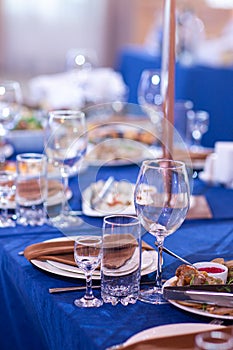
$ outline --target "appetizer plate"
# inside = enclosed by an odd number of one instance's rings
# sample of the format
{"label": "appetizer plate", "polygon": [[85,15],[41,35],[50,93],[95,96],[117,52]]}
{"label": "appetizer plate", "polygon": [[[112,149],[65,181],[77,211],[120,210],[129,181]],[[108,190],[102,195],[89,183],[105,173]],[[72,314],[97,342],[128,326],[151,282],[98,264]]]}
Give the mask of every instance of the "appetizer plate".
{"label": "appetizer plate", "polygon": [[[203,316],[214,318],[224,319],[229,320],[233,320],[233,316],[229,315],[219,314],[219,312],[217,313],[211,313],[203,309],[199,309],[194,307],[189,306],[185,305],[181,304],[181,303],[174,300],[169,300],[170,303],[178,308],[191,313]],[[172,278],[166,281],[163,287],[172,285],[176,279],[176,277],[172,277]],[[219,306],[219,310],[220,312],[220,308]],[[223,309],[222,307],[221,309]]]}

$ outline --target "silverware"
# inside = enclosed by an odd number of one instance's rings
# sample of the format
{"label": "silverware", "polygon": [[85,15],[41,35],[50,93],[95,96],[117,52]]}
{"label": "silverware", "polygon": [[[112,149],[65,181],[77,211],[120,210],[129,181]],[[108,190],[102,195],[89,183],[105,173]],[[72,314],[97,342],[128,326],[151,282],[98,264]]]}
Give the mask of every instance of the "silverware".
{"label": "silverware", "polygon": [[199,285],[183,286],[185,287],[179,286],[168,286],[163,288],[163,297],[168,300],[177,300],[190,301],[200,303],[204,303],[227,307],[233,307],[233,285],[227,285],[221,284],[219,285]]}
{"label": "silverware", "polygon": [[[174,257],[179,260],[185,264],[194,267],[192,268],[196,268],[192,263],[181,257],[175,253],[165,247],[163,247],[163,251],[169,255]],[[156,241],[156,246],[158,245]]]}
{"label": "silverware", "polygon": [[95,209],[103,200],[111,187],[115,179],[112,176],[108,178],[100,192],[95,196],[92,197],[90,201],[91,207],[91,209]]}
{"label": "silverware", "polygon": [[[86,289],[86,286],[71,286],[73,287],[69,287],[53,288],[49,288],[49,292],[50,294],[66,292],[73,291],[82,291]],[[141,282],[141,285],[155,285],[155,281],[148,281],[146,282]],[[102,287],[99,285],[95,285],[91,287],[94,289],[99,289]]]}

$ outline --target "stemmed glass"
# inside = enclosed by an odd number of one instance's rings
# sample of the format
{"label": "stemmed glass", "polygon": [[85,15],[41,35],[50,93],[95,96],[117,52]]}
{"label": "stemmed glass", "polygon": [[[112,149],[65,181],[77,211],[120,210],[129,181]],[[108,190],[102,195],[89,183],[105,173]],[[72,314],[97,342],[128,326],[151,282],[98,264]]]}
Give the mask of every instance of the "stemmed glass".
{"label": "stemmed glass", "polygon": [[138,101],[142,108],[149,116],[154,124],[160,123],[163,115],[162,110],[162,106],[161,83],[161,78],[159,70],[147,69],[142,72],[139,82],[138,87]]}
{"label": "stemmed glass", "polygon": [[4,163],[5,161],[7,150],[11,145],[7,145],[5,138],[8,131],[14,127],[18,120],[20,115],[20,111],[22,100],[22,93],[21,88],[19,83],[15,81],[2,81],[0,84],[0,163]]}
{"label": "stemmed glass", "polygon": [[70,226],[76,226],[81,224],[82,220],[78,216],[71,215],[66,197],[66,193],[68,189],[69,176],[73,174],[75,169],[77,171],[86,152],[88,141],[86,123],[86,118],[83,112],[75,110],[58,110],[49,112],[49,117],[48,124],[46,128],[46,134],[45,151],[48,157],[48,160],[55,166],[59,167],[60,172],[64,188],[64,193],[60,215],[49,219],[57,228],[66,228]]}
{"label": "stemmed glass", "polygon": [[135,201],[135,207],[137,215],[141,223],[147,231],[156,237],[158,249],[158,263],[155,287],[144,291],[140,291],[139,300],[154,304],[163,303],[162,292],[162,257],[163,245],[165,237],[175,232],[183,222],[189,209],[190,193],[188,177],[185,164],[183,162],[166,159],[159,159],[157,160],[147,160],[142,163],[136,184],[134,197]]}
{"label": "stemmed glass", "polygon": [[86,292],[84,296],[80,299],[76,299],[74,302],[75,305],[79,307],[98,307],[102,305],[103,301],[97,298],[93,295],[92,286],[92,274],[95,269],[100,265],[102,254],[102,238],[98,236],[92,236],[88,235],[86,236],[82,236],[78,237],[75,241],[74,248],[74,255],[75,261],[78,267],[85,273],[86,281]]}
{"label": "stemmed glass", "polygon": [[0,193],[1,211],[2,209],[0,220],[0,226],[1,228],[6,227],[13,227],[16,225],[14,221],[8,215],[8,202],[10,199],[15,193],[16,188],[15,183],[16,173],[12,171],[0,171]]}
{"label": "stemmed glass", "polygon": [[187,131],[190,135],[192,140],[192,144],[191,147],[193,151],[198,151],[202,149],[201,143],[203,134],[204,134],[208,131],[209,125],[209,114],[208,112],[203,110],[197,111],[196,111],[191,110],[187,112]]}

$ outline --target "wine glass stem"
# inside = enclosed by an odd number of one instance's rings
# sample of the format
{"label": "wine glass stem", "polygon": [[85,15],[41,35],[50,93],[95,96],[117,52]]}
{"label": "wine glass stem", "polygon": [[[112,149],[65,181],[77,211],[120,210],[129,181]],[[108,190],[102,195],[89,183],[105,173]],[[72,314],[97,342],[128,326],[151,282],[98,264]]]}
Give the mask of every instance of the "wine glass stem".
{"label": "wine glass stem", "polygon": [[163,249],[164,237],[160,237],[159,240],[157,237],[158,257],[158,265],[156,275],[156,287],[160,289],[162,289],[162,272],[163,254]]}
{"label": "wine glass stem", "polygon": [[61,215],[68,216],[69,212],[69,208],[67,198],[66,200],[66,195],[68,188],[68,184],[69,176],[68,171],[66,166],[64,166],[63,168],[62,166],[61,173],[63,185],[64,194],[63,196],[61,212],[63,214]]}
{"label": "wine glass stem", "polygon": [[87,274],[86,272],[86,290],[85,299],[89,299],[87,300],[93,299],[92,283],[92,275],[89,271]]}

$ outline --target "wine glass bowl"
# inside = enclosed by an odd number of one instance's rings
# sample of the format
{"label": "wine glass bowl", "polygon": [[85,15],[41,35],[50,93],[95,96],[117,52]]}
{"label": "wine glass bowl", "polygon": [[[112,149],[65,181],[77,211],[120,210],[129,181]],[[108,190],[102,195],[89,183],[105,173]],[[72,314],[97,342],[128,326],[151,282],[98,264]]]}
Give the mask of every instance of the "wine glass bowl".
{"label": "wine glass bowl", "polygon": [[166,159],[159,159],[157,160],[147,160],[142,163],[136,184],[134,197],[136,213],[141,223],[147,231],[156,237],[158,249],[158,266],[157,270],[155,288],[142,291],[140,293],[139,299],[146,302],[155,304],[163,302],[162,293],[162,253],[164,238],[173,233],[180,227],[184,220],[188,211],[190,194],[188,176],[185,165],[183,162]]}
{"label": "wine glass bowl", "polygon": [[189,138],[191,138],[191,147],[193,151],[197,150],[197,151],[202,148],[201,143],[203,135],[208,131],[209,125],[209,113],[206,111],[202,110],[196,111],[191,110],[187,112],[187,130]]}
{"label": "wine glass bowl", "polygon": [[88,142],[86,124],[86,118],[84,112],[73,110],[57,110],[49,113],[49,118],[46,130],[46,138],[45,151],[48,157],[50,163],[59,168],[64,188],[64,193],[61,212],[58,216],[49,219],[56,226],[62,228],[79,225],[82,222],[80,218],[72,216],[69,210],[65,194],[68,189],[68,182],[69,176],[73,175],[76,169],[77,172],[86,152]]}
{"label": "wine glass bowl", "polygon": [[95,269],[100,265],[102,254],[102,241],[101,237],[97,236],[92,236],[88,235],[86,236],[82,236],[78,237],[75,241],[74,248],[74,258],[77,265],[85,274],[86,280],[86,292],[84,296],[80,299],[76,299],[74,302],[75,305],[79,307],[98,307],[103,304],[103,300],[94,297],[92,289],[92,274]]}

